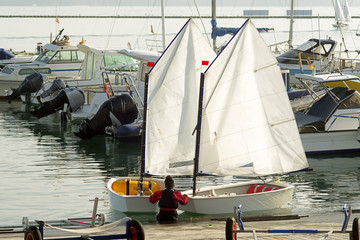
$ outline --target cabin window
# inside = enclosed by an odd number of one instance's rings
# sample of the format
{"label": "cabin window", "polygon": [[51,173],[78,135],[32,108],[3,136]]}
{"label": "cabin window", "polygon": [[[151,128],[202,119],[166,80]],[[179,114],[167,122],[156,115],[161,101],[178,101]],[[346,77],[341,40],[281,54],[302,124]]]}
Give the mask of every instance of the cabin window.
{"label": "cabin window", "polygon": [[360,108],[360,94],[358,92],[354,92],[354,94],[350,97],[349,97],[343,101],[339,104],[339,109],[356,108]]}
{"label": "cabin window", "polygon": [[7,66],[5,66],[2,71],[3,73],[7,74],[11,74],[14,70],[14,68],[11,68]]}
{"label": "cabin window", "polygon": [[51,61],[51,63],[56,63],[71,62],[71,51],[60,51],[58,52],[57,52]]}
{"label": "cabin window", "polygon": [[104,61],[105,67],[110,67],[112,68],[108,70],[120,70],[131,71],[135,71],[138,69],[137,62],[132,58],[127,56],[121,55],[105,55],[104,57]]}
{"label": "cabin window", "polygon": [[36,69],[28,68],[26,69],[22,69],[19,71],[19,75],[29,75],[36,72],[44,74],[49,74],[51,73],[51,69],[47,68],[38,68]]}
{"label": "cabin window", "polygon": [[86,62],[85,75],[85,79],[92,79],[93,75],[94,63],[94,54],[89,52],[87,56]]}
{"label": "cabin window", "polygon": [[85,53],[84,53],[80,51],[71,51],[72,57],[72,61],[75,62],[81,62],[83,61],[85,57]]}
{"label": "cabin window", "polygon": [[50,63],[65,63],[78,62],[82,62],[84,58],[84,54],[79,51],[58,51],[52,59]]}
{"label": "cabin window", "polygon": [[48,63],[49,61],[53,56],[56,52],[56,51],[51,50],[47,50],[43,52],[34,60],[37,61],[45,63]]}

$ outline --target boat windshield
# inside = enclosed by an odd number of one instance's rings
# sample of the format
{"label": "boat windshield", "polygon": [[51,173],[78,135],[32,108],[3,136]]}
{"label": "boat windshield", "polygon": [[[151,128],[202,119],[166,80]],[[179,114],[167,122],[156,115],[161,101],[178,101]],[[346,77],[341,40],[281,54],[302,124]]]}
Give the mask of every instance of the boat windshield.
{"label": "boat windshield", "polygon": [[8,66],[5,66],[2,71],[3,73],[7,74],[11,74],[14,70],[15,69]]}
{"label": "boat windshield", "polygon": [[133,71],[139,70],[138,69],[138,62],[134,59],[128,56],[122,55],[105,55],[104,58],[105,67],[112,67],[116,70]]}
{"label": "boat windshield", "polygon": [[326,42],[321,41],[319,45],[318,42],[314,41],[308,41],[308,42],[301,44],[298,48],[297,46],[296,50],[302,52],[315,54],[319,54],[327,56],[330,52],[332,48],[333,44]]}
{"label": "boat windshield", "polygon": [[47,50],[43,52],[34,60],[36,61],[46,63],[48,63],[51,58],[53,57],[56,52],[56,51],[51,50]]}

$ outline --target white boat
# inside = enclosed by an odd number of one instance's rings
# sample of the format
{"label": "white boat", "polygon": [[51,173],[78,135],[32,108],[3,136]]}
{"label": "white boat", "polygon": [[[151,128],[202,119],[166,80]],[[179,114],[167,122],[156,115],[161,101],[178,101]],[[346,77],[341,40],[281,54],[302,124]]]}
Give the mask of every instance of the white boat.
{"label": "white boat", "polygon": [[337,28],[341,28],[348,27],[351,19],[351,16],[348,3],[347,0],[332,0],[335,11],[335,23],[332,25]]}
{"label": "white boat", "polygon": [[[156,175],[193,175],[193,189],[185,192],[189,197],[189,204],[178,207],[183,211],[206,214],[226,214],[233,213],[233,207],[241,204],[246,211],[252,211],[278,208],[289,202],[292,198],[293,186],[276,182],[253,181],[216,186],[211,186],[198,189],[196,179],[203,175],[228,176],[260,176],[285,173],[307,168],[308,165],[294,117],[276,60],[250,20],[248,20],[202,75],[202,84],[196,89],[203,89],[203,94],[196,92],[193,85],[188,87],[188,95],[178,95],[180,86],[185,84],[179,78],[185,71],[179,68],[183,62],[182,54],[190,52],[187,44],[177,50],[178,57],[169,62],[169,55],[166,50],[148,75],[149,93],[145,125],[145,156],[144,173]],[[167,50],[171,49],[178,42],[174,40]],[[192,46],[198,46],[192,41],[185,41]],[[199,100],[199,112],[194,105]],[[190,66],[190,59],[186,59],[186,65]],[[193,136],[194,128],[198,134]],[[208,44],[202,44],[203,49]]]}
{"label": "white boat", "polygon": [[[85,79],[88,78],[89,80],[86,86],[90,87],[90,91],[85,91],[87,95],[87,103],[82,106],[78,111],[71,113],[70,120],[76,120],[90,118],[96,114],[102,104],[109,99],[110,96],[121,94],[131,94],[138,107],[139,111],[143,111],[143,106],[144,78],[145,72],[149,71],[150,67],[146,67],[148,62],[156,62],[160,55],[160,53],[152,51],[136,50],[128,50],[124,49],[120,50],[99,50],[81,45],[80,50],[86,53],[85,63],[81,75],[81,79]],[[85,86],[84,81],[78,81],[75,85],[83,87]],[[89,63],[88,59],[96,60],[97,64]],[[110,94],[107,93],[103,90],[105,85],[106,85]],[[94,89],[97,85],[102,88],[95,92]],[[112,64],[109,63],[109,59],[112,59]],[[86,76],[90,74],[90,78]]]}
{"label": "white boat", "polygon": [[[347,83],[350,82],[359,81],[359,77],[351,75],[336,73],[324,73],[315,75],[300,74],[296,76],[310,92],[314,99],[313,101],[304,112],[296,112],[295,114],[300,134],[306,154],[324,154],[335,153],[360,152],[360,145],[358,132],[360,115],[360,94],[356,90],[345,87]],[[318,85],[327,92],[324,96],[319,97],[317,93],[312,90],[311,85]],[[338,87],[340,81],[345,85],[344,87]],[[329,89],[329,86],[334,87]]]}
{"label": "white boat", "polygon": [[[313,71],[320,72],[331,67],[332,61],[332,54],[336,46],[336,41],[329,39],[320,39],[312,38],[300,45],[295,48],[290,49],[284,53],[276,57],[279,63],[282,70],[289,70],[289,75],[290,83],[298,83],[295,78],[295,74],[304,73],[311,74]],[[311,69],[307,61],[308,59],[314,68],[315,69]]]}
{"label": "white boat", "polygon": [[64,80],[69,79],[75,79],[80,77],[80,73],[85,54],[80,51],[77,46],[58,45],[52,44],[47,44],[43,46],[43,51],[32,63],[14,64],[10,64],[5,66],[0,73],[0,97],[6,96],[6,91],[19,86],[25,78],[27,76],[36,72],[47,75],[49,80],[53,80],[58,77]]}
{"label": "white boat", "polygon": [[[189,20],[180,31],[166,49],[149,73],[149,91],[145,90],[144,104],[144,108],[149,110],[144,115],[143,124],[150,133],[146,135],[145,146],[142,151],[142,157],[140,171],[141,176],[145,175],[145,166],[152,164],[150,158],[165,158],[171,155],[172,152],[177,152],[182,155],[180,159],[189,159],[194,157],[194,151],[195,137],[191,134],[197,117],[197,107],[193,100],[198,98],[198,93],[200,84],[198,80],[201,72],[205,68],[202,64],[202,61],[210,61],[215,57],[215,53],[205,39],[193,20]],[[110,204],[113,209],[123,212],[154,212],[158,210],[156,204],[150,204],[146,191],[144,197],[135,192],[129,195],[125,194],[120,194],[114,190],[114,184],[118,182],[123,182],[127,177],[111,178],[107,186],[109,194]],[[167,121],[165,131],[161,131],[162,134],[166,134],[170,139],[166,142],[166,146],[159,143],[160,149],[152,144],[161,136],[154,135],[156,121],[161,124],[162,120]],[[152,179],[161,186],[159,190],[164,188],[163,179]],[[161,108],[165,110],[162,114],[158,112],[156,117],[152,111],[156,111]],[[191,175],[192,170],[189,168],[187,174]],[[182,116],[190,121],[182,121]],[[173,125],[167,130],[169,122]],[[177,132],[181,127],[182,133]],[[158,155],[154,154],[159,149]],[[139,201],[134,205],[134,201]],[[147,119],[146,116],[152,116]]]}

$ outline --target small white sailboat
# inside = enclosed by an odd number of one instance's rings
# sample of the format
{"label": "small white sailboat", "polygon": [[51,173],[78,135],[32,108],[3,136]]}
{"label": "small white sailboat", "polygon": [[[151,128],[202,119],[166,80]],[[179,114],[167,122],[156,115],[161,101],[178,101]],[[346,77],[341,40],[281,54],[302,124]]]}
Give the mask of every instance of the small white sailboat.
{"label": "small white sailboat", "polygon": [[[209,214],[232,213],[233,207],[242,204],[244,211],[252,211],[278,208],[289,202],[292,198],[293,186],[277,182],[254,181],[218,186],[213,186],[197,189],[196,178],[202,175],[235,176],[257,176],[286,173],[309,167],[306,158],[290,104],[285,89],[277,62],[251,21],[247,21],[226,47],[203,74],[204,94],[198,94],[201,88],[199,83],[200,73],[204,71],[198,63],[212,58],[213,53],[210,47],[195,28],[189,28],[195,24],[190,20],[185,26],[185,33],[180,32],[177,37],[170,45],[148,75],[148,94],[145,98],[150,103],[146,104],[144,160],[141,173],[152,175],[193,175],[194,183],[193,189],[185,192],[189,197],[189,204],[180,206],[181,210],[198,213]],[[112,187],[117,180],[111,179],[108,185],[111,206],[118,210],[124,206],[130,206],[131,197],[143,198],[144,204],[131,210],[127,207],[127,211],[141,211],[149,199],[142,196],[128,196],[116,193]],[[200,58],[199,52],[212,54]],[[196,106],[198,101],[204,103],[202,108]],[[193,135],[196,124],[197,135]],[[157,207],[153,206],[150,210],[155,211]],[[123,205],[112,203],[119,203],[121,199]],[[124,203],[124,199],[128,199],[128,203]],[[188,35],[184,42],[184,35]]]}
{"label": "small white sailboat", "polygon": [[[142,178],[145,174],[160,175],[164,175],[176,173],[167,167],[159,166],[159,169],[153,169],[149,167],[154,162],[162,162],[167,165],[171,159],[175,157],[181,160],[194,158],[194,150],[195,138],[192,134],[197,115],[197,104],[198,94],[200,85],[199,80],[200,74],[205,68],[202,64],[203,61],[210,61],[215,58],[215,53],[205,39],[193,20],[189,20],[183,27],[175,37],[158,60],[148,75],[148,90],[145,90],[144,105],[146,112],[143,119],[143,124],[145,127],[145,146],[142,151],[142,165],[140,171]],[[123,212],[157,212],[157,205],[149,203],[149,197],[151,193],[164,188],[163,179],[148,178],[138,181],[140,177],[131,177],[131,183],[129,177],[111,178],[107,186],[110,200],[110,204],[113,209]],[[142,180],[146,188],[140,195],[139,192],[134,190]],[[186,175],[192,175],[192,167],[187,167]],[[149,180],[151,183],[149,187]]]}
{"label": "small white sailboat", "polygon": [[347,0],[333,0],[333,4],[335,11],[335,21],[336,21],[333,25],[334,27],[339,28],[348,27],[349,24],[351,19],[351,16],[348,3]]}
{"label": "small white sailboat", "polygon": [[260,184],[252,181],[245,183],[237,183],[221,186],[207,187],[199,190],[196,185],[196,177],[203,175],[232,176],[262,176],[292,172],[307,168],[308,164],[297,128],[294,116],[286,92],[277,62],[252,22],[248,20],[202,75],[202,83],[203,93],[200,93],[199,108],[199,116],[197,124],[197,140],[194,173],[194,186],[192,191],[183,192],[189,195],[189,203],[180,207],[184,211],[207,214],[233,213],[233,206],[242,205],[243,211],[254,211],[278,208],[291,201],[293,187],[288,185],[275,182],[264,183]]}

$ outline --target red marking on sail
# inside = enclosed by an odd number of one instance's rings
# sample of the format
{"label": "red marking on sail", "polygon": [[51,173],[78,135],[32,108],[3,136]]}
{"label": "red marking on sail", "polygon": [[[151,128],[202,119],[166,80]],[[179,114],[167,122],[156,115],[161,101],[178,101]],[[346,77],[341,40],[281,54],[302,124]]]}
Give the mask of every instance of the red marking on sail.
{"label": "red marking on sail", "polygon": [[209,65],[209,61],[203,60],[202,63],[202,65],[206,66]]}

